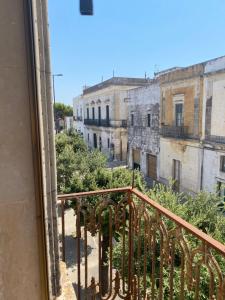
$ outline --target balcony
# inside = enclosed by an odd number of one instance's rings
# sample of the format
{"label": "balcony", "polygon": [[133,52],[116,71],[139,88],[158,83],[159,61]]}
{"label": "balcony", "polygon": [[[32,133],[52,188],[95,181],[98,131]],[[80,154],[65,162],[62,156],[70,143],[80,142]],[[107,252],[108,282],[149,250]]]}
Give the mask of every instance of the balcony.
{"label": "balcony", "polygon": [[[225,246],[220,243],[147,197],[136,189],[128,187],[123,188],[63,195],[58,197],[61,206],[62,226],[62,259],[66,261],[67,248],[69,244],[66,233],[66,226],[72,226],[76,231],[74,241],[74,248],[68,254],[74,258],[76,283],[74,282],[77,299],[144,299],[214,299],[223,300],[225,293],[225,270],[220,269],[221,262],[225,260]],[[72,225],[68,222],[65,208],[68,201],[73,202],[74,212],[72,216]],[[207,284],[202,284],[201,275],[203,271],[208,280]],[[202,298],[203,289],[208,298]]]}
{"label": "balcony", "polygon": [[221,144],[225,144],[225,136],[220,136],[212,135],[208,135],[210,136],[206,136],[205,140],[208,142],[218,143]]}
{"label": "balcony", "polygon": [[88,126],[94,126],[105,127],[122,128],[127,128],[127,120],[117,120],[99,119],[84,119],[84,124]]}
{"label": "balcony", "polygon": [[163,137],[169,137],[173,138],[182,139],[188,138],[188,127],[186,126],[176,126],[162,125],[161,130],[161,132],[160,132]]}

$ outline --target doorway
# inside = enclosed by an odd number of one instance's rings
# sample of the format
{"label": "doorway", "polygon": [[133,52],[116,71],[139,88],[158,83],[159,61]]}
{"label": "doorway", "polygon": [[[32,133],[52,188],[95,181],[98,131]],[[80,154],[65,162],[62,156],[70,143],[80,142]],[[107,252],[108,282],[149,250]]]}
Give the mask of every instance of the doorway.
{"label": "doorway", "polygon": [[173,183],[173,190],[177,192],[181,191],[180,190],[180,182],[181,166],[181,162],[179,160],[175,160],[174,158],[173,163],[173,175],[172,177],[174,182]]}
{"label": "doorway", "polygon": [[155,180],[157,180],[157,156],[151,154],[147,154],[147,176],[152,179]]}

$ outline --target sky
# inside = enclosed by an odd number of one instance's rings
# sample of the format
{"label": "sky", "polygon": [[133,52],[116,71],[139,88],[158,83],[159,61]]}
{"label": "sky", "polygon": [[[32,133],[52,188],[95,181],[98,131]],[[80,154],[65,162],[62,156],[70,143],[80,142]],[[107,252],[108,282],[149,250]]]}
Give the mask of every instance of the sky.
{"label": "sky", "polygon": [[94,0],[94,16],[80,16],[79,11],[79,0],[49,0],[49,16],[51,47],[52,73],[62,73],[63,77],[55,78],[56,97],[57,101],[72,105],[72,99],[82,93],[83,86],[90,86],[112,77],[114,72],[115,76],[132,77],[144,77],[146,71],[147,77],[152,77],[154,72],[177,66],[183,67],[225,55],[225,0]]}

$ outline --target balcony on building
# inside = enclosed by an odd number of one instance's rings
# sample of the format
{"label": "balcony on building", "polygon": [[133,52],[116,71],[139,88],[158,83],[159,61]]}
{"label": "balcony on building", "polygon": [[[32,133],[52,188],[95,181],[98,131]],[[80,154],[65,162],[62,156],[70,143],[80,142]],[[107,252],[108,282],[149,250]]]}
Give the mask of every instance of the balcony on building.
{"label": "balcony on building", "polygon": [[162,137],[174,138],[179,139],[185,139],[189,137],[188,130],[188,126],[184,126],[166,125],[161,125],[161,128],[160,133]]}
{"label": "balcony on building", "polygon": [[220,144],[225,144],[225,136],[209,135],[208,134],[205,138],[206,143],[207,142],[210,142]]}
{"label": "balcony on building", "polygon": [[84,124],[88,126],[108,127],[119,128],[127,128],[127,120],[120,120],[102,119],[84,119]]}

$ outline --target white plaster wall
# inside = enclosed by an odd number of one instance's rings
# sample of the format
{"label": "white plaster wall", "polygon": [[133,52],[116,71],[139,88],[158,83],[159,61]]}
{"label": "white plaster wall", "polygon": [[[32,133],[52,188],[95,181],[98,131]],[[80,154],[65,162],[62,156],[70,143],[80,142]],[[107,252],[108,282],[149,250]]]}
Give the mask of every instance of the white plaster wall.
{"label": "white plaster wall", "polygon": [[207,63],[206,61],[205,69],[205,73],[215,72],[216,71],[220,70],[225,69],[225,56],[224,56],[208,61]]}
{"label": "white plaster wall", "polygon": [[225,183],[225,173],[220,171],[220,159],[221,155],[225,155],[225,151],[220,151],[212,149],[205,149],[204,152],[204,157],[203,178],[203,189],[210,192],[215,192],[218,180]]}
{"label": "white plaster wall", "polygon": [[[78,108],[82,103],[83,107],[83,120],[87,118],[87,108],[89,108],[89,119],[92,119],[92,108],[95,107],[95,119],[98,119],[98,107],[101,107],[101,119],[106,119],[106,106],[109,105],[109,119],[113,122],[114,120],[118,124],[117,122],[123,120],[127,120],[128,103],[127,102],[127,91],[137,86],[110,86],[91,93],[85,94],[80,97],[74,98],[74,114],[76,115],[77,106]],[[98,148],[99,146],[99,135],[102,139],[102,152],[107,155],[108,159],[112,157],[112,149],[108,148],[108,137],[110,140],[110,145],[114,143],[114,149],[115,159],[119,160],[122,158],[123,162],[127,160],[127,128],[114,128],[112,127],[108,128],[104,127],[88,126],[84,125],[83,122],[76,121],[76,126],[77,130],[81,130],[84,134],[84,138],[89,147],[93,148],[93,133],[97,133]],[[88,132],[89,134],[89,143],[88,140]],[[120,154],[122,149],[122,155]]]}
{"label": "white plaster wall", "polygon": [[212,105],[211,134],[211,135],[224,136],[225,136],[225,76],[223,73],[222,75],[223,79],[221,78],[222,79],[217,78],[217,79],[213,81],[213,88]]}
{"label": "white plaster wall", "polygon": [[181,141],[173,139],[161,138],[160,141],[160,165],[159,170],[160,178],[164,183],[168,182],[168,180],[172,178],[173,159],[181,161],[181,191],[192,192],[196,193],[200,190],[201,172],[202,150],[198,147],[198,143],[191,142],[185,141]]}
{"label": "white plaster wall", "polygon": [[[106,131],[107,130],[101,130],[101,128],[96,128],[85,127],[84,136],[85,141],[88,146],[93,149],[94,147],[94,143],[93,134],[95,133],[97,136],[97,140],[98,150],[99,148],[99,138],[101,135],[102,143],[102,151],[109,159],[110,157],[110,148],[108,148],[108,137],[110,140],[110,145],[113,141],[113,135],[111,130],[110,129]],[[89,135],[89,142],[88,139],[88,133]]]}
{"label": "white plaster wall", "polygon": [[[73,116],[75,117],[74,126],[75,130],[76,130],[81,133],[84,134],[84,115],[85,114],[84,109],[85,105],[84,104],[84,100],[82,96],[78,96],[73,99]],[[82,117],[82,121],[78,120],[77,117]],[[78,113],[77,115],[77,111],[78,109]]]}
{"label": "white plaster wall", "polygon": [[69,130],[73,128],[73,117],[67,117],[69,116],[65,117],[65,124],[66,130]]}

